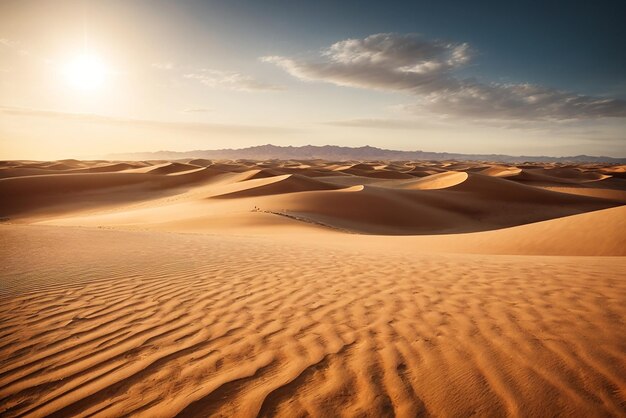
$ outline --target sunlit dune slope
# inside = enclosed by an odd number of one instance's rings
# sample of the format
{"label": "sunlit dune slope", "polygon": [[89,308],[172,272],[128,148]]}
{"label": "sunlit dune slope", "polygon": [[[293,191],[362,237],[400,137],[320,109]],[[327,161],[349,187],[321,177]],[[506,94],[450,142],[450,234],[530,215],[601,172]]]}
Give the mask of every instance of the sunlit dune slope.
{"label": "sunlit dune slope", "polygon": [[[485,254],[555,255],[574,256],[626,256],[626,205],[602,210],[497,230],[465,234],[409,237],[409,241],[401,241],[428,251]],[[383,245],[394,245],[390,242]]]}
{"label": "sunlit dune slope", "polygon": [[459,172],[452,171],[434,174],[433,174],[416,179],[414,178],[410,180],[388,181],[373,184],[382,187],[411,190],[427,190],[448,188],[459,184],[467,180],[468,174],[464,172]]}
{"label": "sunlit dune slope", "polygon": [[0,301],[0,413],[4,416],[232,416],[441,416],[499,415],[560,416],[624,416],[626,363],[623,354],[626,289],[624,257],[552,257],[434,254],[411,242],[419,237],[369,237],[328,232],[314,235],[264,236],[115,231],[53,227],[0,225],[0,258],[4,259]]}

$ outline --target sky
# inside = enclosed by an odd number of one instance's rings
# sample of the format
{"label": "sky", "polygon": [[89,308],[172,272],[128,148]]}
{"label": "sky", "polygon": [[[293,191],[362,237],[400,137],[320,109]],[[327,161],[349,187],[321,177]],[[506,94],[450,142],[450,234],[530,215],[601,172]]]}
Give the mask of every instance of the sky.
{"label": "sky", "polygon": [[337,1],[59,0],[0,0],[0,159],[102,158],[111,153],[168,150],[239,148],[262,144],[370,146],[392,149],[466,153],[557,156],[585,154],[626,157],[626,30],[626,3],[618,1]]}

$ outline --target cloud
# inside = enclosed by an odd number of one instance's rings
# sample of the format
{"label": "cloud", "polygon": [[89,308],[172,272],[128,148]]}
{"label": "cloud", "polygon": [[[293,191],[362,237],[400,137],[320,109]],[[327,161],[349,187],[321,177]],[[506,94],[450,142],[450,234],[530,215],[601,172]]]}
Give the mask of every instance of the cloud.
{"label": "cloud", "polygon": [[26,49],[20,48],[20,43],[17,41],[12,40],[7,38],[0,38],[0,45],[5,46],[3,47],[9,48],[16,51],[19,55],[26,56],[32,55],[30,51]]}
{"label": "cloud", "polygon": [[11,40],[6,38],[0,38],[0,45],[10,48],[14,48],[17,46],[17,42]]}
{"label": "cloud", "polygon": [[406,91],[418,94],[429,93],[451,87],[456,83],[450,75],[450,71],[466,63],[470,57],[470,51],[467,44],[454,44],[437,41],[429,41],[415,35],[376,34],[363,39],[351,39],[338,42],[322,52],[321,56],[314,60],[298,60],[276,56],[262,57],[263,61],[276,64],[295,76],[305,80],[321,80],[344,86]]}
{"label": "cloud", "polygon": [[486,84],[465,82],[461,87],[453,91],[437,92],[426,96],[424,100],[426,108],[437,113],[454,116],[461,115],[476,119],[513,120],[567,120],[594,119],[606,117],[626,117],[626,101],[582,95],[529,84]]}
{"label": "cloud", "polygon": [[4,115],[22,117],[34,117],[74,121],[88,123],[94,123],[118,126],[140,127],[166,129],[182,130],[205,131],[209,133],[230,133],[269,134],[273,135],[280,134],[292,134],[298,131],[294,129],[277,126],[244,125],[234,124],[201,123],[173,122],[117,117],[95,114],[67,112],[7,106],[0,106],[0,115]]}
{"label": "cloud", "polygon": [[175,70],[177,76],[181,76],[187,79],[195,80],[203,84],[212,88],[218,88],[230,90],[251,92],[254,91],[272,91],[285,90],[282,86],[272,84],[257,80],[250,76],[237,72],[203,68],[198,69],[177,65],[169,61],[163,62],[155,62],[150,65],[157,70],[168,72]]}
{"label": "cloud", "polygon": [[617,99],[594,97],[528,84],[481,83],[475,80],[460,78],[454,73],[471,60],[472,51],[467,43],[454,43],[426,39],[418,35],[385,33],[371,35],[362,39],[349,39],[335,43],[315,57],[307,59],[298,59],[279,56],[262,57],[263,61],[277,65],[292,75],[303,80],[328,82],[343,86],[406,92],[417,97],[415,109],[421,112],[427,111],[445,115],[475,119],[514,120],[572,120],[611,117],[626,117],[626,101]]}
{"label": "cloud", "polygon": [[356,119],[341,120],[325,122],[323,123],[326,125],[342,127],[359,128],[383,129],[408,130],[414,130],[440,128],[441,125],[426,121],[399,119],[369,118],[358,118]]}
{"label": "cloud", "polygon": [[171,62],[156,62],[158,63],[153,63],[150,65],[154,68],[167,71],[171,70],[175,68],[174,64]]}
{"label": "cloud", "polygon": [[203,84],[213,88],[219,88],[231,90],[252,92],[253,91],[272,91],[283,90],[284,88],[280,86],[256,80],[253,77],[236,72],[224,71],[209,69],[201,69],[184,75],[185,78],[199,81]]}

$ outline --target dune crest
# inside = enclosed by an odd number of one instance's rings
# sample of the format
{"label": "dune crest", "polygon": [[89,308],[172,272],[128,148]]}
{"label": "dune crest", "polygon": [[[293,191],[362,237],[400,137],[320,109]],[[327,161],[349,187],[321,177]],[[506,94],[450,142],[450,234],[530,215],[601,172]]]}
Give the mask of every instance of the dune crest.
{"label": "dune crest", "polygon": [[467,180],[468,174],[464,172],[449,171],[440,173],[432,174],[416,179],[403,181],[379,183],[380,186],[408,190],[429,190],[442,189],[458,185]]}
{"label": "dune crest", "polygon": [[307,177],[294,174],[286,174],[272,177],[265,177],[258,179],[253,179],[238,183],[232,187],[233,191],[223,192],[211,197],[228,198],[239,198],[293,193],[300,192],[322,190],[334,190],[340,187]]}

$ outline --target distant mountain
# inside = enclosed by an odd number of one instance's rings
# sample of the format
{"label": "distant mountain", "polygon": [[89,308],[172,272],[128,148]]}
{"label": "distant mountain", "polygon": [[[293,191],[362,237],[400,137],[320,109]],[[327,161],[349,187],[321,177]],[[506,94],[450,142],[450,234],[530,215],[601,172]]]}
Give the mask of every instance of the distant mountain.
{"label": "distant mountain", "polygon": [[591,156],[583,155],[563,157],[535,156],[513,156],[498,154],[465,154],[411,151],[388,150],[369,146],[357,147],[346,147],[330,145],[320,146],[277,146],[269,144],[239,149],[199,150],[181,152],[171,151],[143,152],[108,155],[108,158],[116,160],[171,160],[195,158],[216,159],[227,159],[234,160],[239,159],[262,160],[276,159],[281,160],[302,160],[321,159],[335,161],[355,160],[360,161],[385,160],[462,160],[513,163],[533,162],[586,163],[603,163],[626,164],[626,158],[616,158],[601,156]]}

